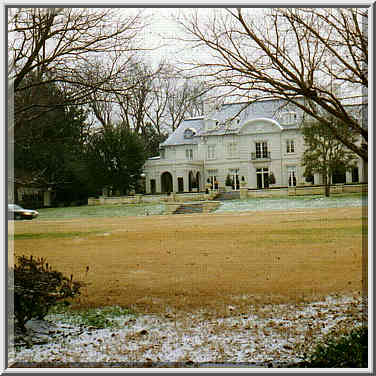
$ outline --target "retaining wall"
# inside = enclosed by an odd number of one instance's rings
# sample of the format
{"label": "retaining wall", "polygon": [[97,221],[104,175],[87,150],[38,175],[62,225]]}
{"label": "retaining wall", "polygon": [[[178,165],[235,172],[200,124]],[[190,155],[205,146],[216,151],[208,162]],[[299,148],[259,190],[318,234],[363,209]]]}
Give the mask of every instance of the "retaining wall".
{"label": "retaining wall", "polygon": [[171,202],[201,201],[213,200],[216,195],[216,192],[211,192],[207,194],[203,192],[197,193],[172,193],[169,195],[165,194],[155,195],[141,195],[112,197],[101,196],[98,198],[88,198],[88,205],[100,205],[123,204],[131,204],[148,203]]}
{"label": "retaining wall", "polygon": [[[209,201],[214,199],[218,193],[217,191],[212,191],[209,193],[202,192],[196,193],[177,193],[154,195],[141,195],[113,197],[102,196],[98,198],[88,198],[88,205],[100,205],[123,204],[155,203],[166,202],[176,203],[196,201]],[[249,189],[244,187],[240,188],[240,199],[255,198],[262,198],[286,196],[317,195],[324,195],[325,191],[325,186],[298,186],[294,187],[282,187],[256,190],[258,189]],[[330,194],[349,193],[359,193],[368,191],[368,184],[352,184],[348,185],[340,184],[330,186]]]}
{"label": "retaining wall", "polygon": [[[241,197],[242,199],[255,197],[266,197],[291,196],[314,195],[325,195],[325,186],[321,185],[319,186],[305,186],[287,187],[264,189],[258,190],[243,188],[240,189]],[[351,193],[364,193],[368,191],[368,184],[354,184],[348,185],[342,184],[330,185],[330,194]]]}

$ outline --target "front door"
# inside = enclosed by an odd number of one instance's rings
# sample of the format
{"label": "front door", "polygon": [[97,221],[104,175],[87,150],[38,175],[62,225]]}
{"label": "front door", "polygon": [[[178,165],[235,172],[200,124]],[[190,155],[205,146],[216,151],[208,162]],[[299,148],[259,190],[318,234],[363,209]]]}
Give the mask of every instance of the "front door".
{"label": "front door", "polygon": [[346,169],[342,166],[341,166],[336,169],[335,170],[332,175],[332,183],[335,184],[342,183],[346,183]]}
{"label": "front door", "polygon": [[288,167],[288,185],[289,187],[293,187],[296,186],[297,182],[296,177],[296,167]]}
{"label": "front door", "polygon": [[257,184],[257,188],[259,189],[268,188],[269,186],[268,177],[269,173],[268,168],[257,168],[256,170]]}
{"label": "front door", "polygon": [[359,182],[359,171],[358,167],[354,167],[352,170],[352,182],[355,183]]}
{"label": "front door", "polygon": [[230,175],[232,182],[232,189],[235,190],[239,190],[240,188],[239,171],[239,169],[231,169],[230,171]]}

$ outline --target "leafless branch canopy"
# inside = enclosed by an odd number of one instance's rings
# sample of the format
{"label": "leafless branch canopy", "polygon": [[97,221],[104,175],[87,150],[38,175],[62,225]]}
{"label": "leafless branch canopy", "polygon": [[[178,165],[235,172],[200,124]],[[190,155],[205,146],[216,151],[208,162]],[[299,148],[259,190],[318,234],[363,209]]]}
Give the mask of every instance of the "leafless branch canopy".
{"label": "leafless branch canopy", "polygon": [[[367,160],[367,150],[358,143],[350,143],[343,139],[323,113],[329,114],[348,126],[350,130],[360,138],[363,145],[367,144],[368,132],[361,119],[356,117],[347,105],[350,100],[367,99],[368,77],[368,14],[365,8],[301,8],[268,9],[261,13],[258,9],[220,9],[205,23],[198,10],[195,14],[179,20],[187,35],[183,40],[191,46],[194,56],[204,57],[187,62],[187,71],[191,72],[191,76],[205,77],[212,87],[221,88],[224,96],[242,98],[250,102],[263,98],[284,98],[327,126],[333,131],[333,135],[359,156]],[[304,104],[296,98],[305,98]]]}
{"label": "leafless branch canopy", "polygon": [[[190,116],[197,116],[203,113],[203,102],[202,98],[203,86],[195,81],[189,81],[179,75],[177,71],[169,64],[162,62],[154,68],[141,60],[131,59],[128,63],[127,71],[117,77],[120,81],[112,91],[110,86],[106,92],[101,90],[91,93],[89,106],[103,127],[110,127],[117,123],[137,133],[144,133],[146,128],[151,126],[158,135],[165,134],[175,130],[184,118]],[[122,91],[117,91],[116,87],[122,87]],[[97,72],[101,72],[102,68],[98,67]]]}
{"label": "leafless branch canopy", "polygon": [[[140,12],[132,14],[125,14],[117,9],[63,8],[9,8],[8,29],[9,77],[13,82],[15,92],[28,89],[24,84],[26,76],[32,73],[38,76],[39,80],[34,81],[32,85],[40,85],[50,82],[57,82],[67,89],[67,94],[71,102],[85,102],[89,93],[99,90],[106,91],[109,86],[114,87],[113,83],[120,73],[124,71],[130,58],[140,49],[137,42],[137,34],[142,28],[144,22]],[[108,65],[105,70],[97,72],[98,62]]]}

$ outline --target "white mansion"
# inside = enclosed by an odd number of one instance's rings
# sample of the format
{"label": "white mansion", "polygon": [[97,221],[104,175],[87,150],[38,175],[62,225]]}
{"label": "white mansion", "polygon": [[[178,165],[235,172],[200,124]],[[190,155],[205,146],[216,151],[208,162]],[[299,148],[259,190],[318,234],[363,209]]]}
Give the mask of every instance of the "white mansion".
{"label": "white mansion", "polygon": [[[307,183],[303,176],[304,168],[301,164],[301,158],[304,151],[303,137],[299,129],[303,114],[300,109],[280,100],[264,100],[255,102],[238,114],[244,103],[224,104],[217,110],[203,117],[185,119],[160,147],[160,156],[151,158],[146,161],[144,168],[146,179],[146,193],[203,191],[208,188],[224,188],[227,180],[232,182],[231,189],[238,190],[241,185],[249,188],[262,189],[272,186],[285,187]],[[361,159],[358,166],[342,176],[333,177],[333,183],[341,183],[362,182],[366,180]],[[321,184],[321,177],[315,174],[314,184]],[[274,179],[269,178],[274,174]]]}

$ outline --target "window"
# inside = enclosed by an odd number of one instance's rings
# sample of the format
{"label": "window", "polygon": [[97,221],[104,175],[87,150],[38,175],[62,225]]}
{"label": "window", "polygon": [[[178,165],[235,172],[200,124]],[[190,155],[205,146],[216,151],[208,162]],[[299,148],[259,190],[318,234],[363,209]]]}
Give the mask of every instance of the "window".
{"label": "window", "polygon": [[208,145],[207,154],[207,158],[208,160],[212,160],[216,158],[215,153],[215,145]]}
{"label": "window", "polygon": [[161,159],[165,159],[165,149],[160,149],[160,155]]}
{"label": "window", "polygon": [[286,152],[289,153],[294,153],[295,151],[295,149],[294,140],[286,140]]}
{"label": "window", "polygon": [[186,149],[186,159],[189,160],[193,160],[193,150],[191,149]]}
{"label": "window", "polygon": [[229,158],[232,158],[238,156],[236,155],[237,153],[237,144],[235,143],[231,143],[227,144],[227,153]]}
{"label": "window", "polygon": [[188,128],[186,129],[185,129],[184,133],[184,137],[185,139],[189,139],[194,138],[192,137],[196,134],[196,130],[193,128]]}
{"label": "window", "polygon": [[261,141],[263,142],[256,142],[255,147],[256,145],[256,159],[263,158],[268,158],[268,146],[266,141]]}

